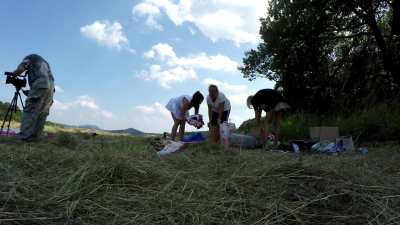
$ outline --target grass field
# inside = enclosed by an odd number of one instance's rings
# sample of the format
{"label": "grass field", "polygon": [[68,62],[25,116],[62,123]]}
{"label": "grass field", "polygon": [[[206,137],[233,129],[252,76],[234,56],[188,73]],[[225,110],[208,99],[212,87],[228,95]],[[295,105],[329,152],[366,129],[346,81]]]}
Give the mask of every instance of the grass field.
{"label": "grass field", "polygon": [[369,154],[365,156],[354,154],[336,156],[305,155],[300,158],[295,157],[291,154],[273,153],[260,150],[254,151],[226,152],[218,146],[207,144],[194,145],[177,154],[160,159],[150,144],[150,139],[119,136],[102,136],[93,137],[88,134],[59,133],[57,138],[38,143],[28,144],[18,143],[6,138],[0,139],[0,224],[72,224],[110,225],[115,224],[161,225],[170,224],[189,225],[236,224],[400,224],[400,152],[399,145],[384,145],[370,148]]}

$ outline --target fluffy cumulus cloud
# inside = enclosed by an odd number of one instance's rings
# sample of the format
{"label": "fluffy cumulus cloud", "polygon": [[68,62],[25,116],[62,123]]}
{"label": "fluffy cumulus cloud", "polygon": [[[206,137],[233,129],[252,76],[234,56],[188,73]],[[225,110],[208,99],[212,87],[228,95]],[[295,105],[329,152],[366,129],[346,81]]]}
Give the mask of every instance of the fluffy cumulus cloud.
{"label": "fluffy cumulus cloud", "polygon": [[124,48],[133,51],[129,47],[129,42],[125,34],[124,34],[122,25],[118,21],[111,22],[107,20],[101,21],[97,20],[91,24],[83,26],[80,29],[81,34],[86,37],[90,39],[94,40],[98,43],[109,48],[120,49]]}
{"label": "fluffy cumulus cloud", "polygon": [[88,96],[80,96],[75,100],[67,102],[63,102],[56,100],[54,102],[51,115],[54,121],[58,121],[69,124],[75,125],[79,125],[86,124],[91,122],[97,124],[100,122],[98,121],[113,119],[114,117],[113,113],[109,112],[110,111],[105,110],[98,106],[94,99]]}
{"label": "fluffy cumulus cloud", "polygon": [[205,0],[201,1],[195,0],[179,0],[178,2],[171,0],[144,0],[133,7],[133,14],[137,16],[145,17],[147,25],[160,30],[163,27],[156,21],[163,12],[176,26],[180,26],[186,22],[195,25],[202,33],[213,41],[224,40],[229,40],[234,42],[238,45],[245,43],[255,43],[259,42],[259,28],[260,24],[259,19],[266,16],[267,10],[267,4],[265,0]]}
{"label": "fluffy cumulus cloud", "polygon": [[155,62],[146,70],[140,72],[139,77],[146,80],[157,80],[163,88],[170,88],[175,83],[184,81],[190,79],[196,79],[198,78],[196,70],[200,69],[214,71],[233,72],[237,71],[238,63],[232,60],[228,57],[220,54],[212,56],[202,53],[185,57],[178,57],[172,46],[164,43],[160,43],[153,46],[148,52],[144,53],[144,57]]}
{"label": "fluffy cumulus cloud", "polygon": [[158,102],[150,105],[142,105],[134,107],[133,117],[132,115],[133,121],[133,126],[137,129],[141,130],[145,132],[158,132],[156,133],[168,132],[171,128],[172,121],[170,113],[165,107],[165,106]]}
{"label": "fluffy cumulus cloud", "polygon": [[146,21],[146,25],[157,30],[163,31],[163,27],[157,22],[157,17],[159,17],[161,13],[160,9],[154,5],[143,2],[135,6],[133,10],[133,14],[147,17]]}
{"label": "fluffy cumulus cloud", "polygon": [[209,85],[214,84],[212,85],[216,85],[222,90],[224,90],[233,93],[241,93],[248,92],[248,86],[246,85],[237,85],[231,84],[227,82],[219,81],[215,79],[209,78],[207,78],[203,80],[203,83],[208,86]]}

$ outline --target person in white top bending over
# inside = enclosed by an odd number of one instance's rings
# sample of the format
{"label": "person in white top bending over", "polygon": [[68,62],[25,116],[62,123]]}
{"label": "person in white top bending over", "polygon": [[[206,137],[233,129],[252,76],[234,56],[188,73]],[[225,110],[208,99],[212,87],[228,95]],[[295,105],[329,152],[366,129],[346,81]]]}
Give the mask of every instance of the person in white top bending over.
{"label": "person in white top bending over", "polygon": [[166,106],[166,107],[171,113],[174,123],[172,128],[171,135],[172,140],[175,140],[178,128],[179,128],[179,140],[182,140],[184,136],[186,120],[189,115],[189,110],[194,107],[195,109],[195,114],[198,115],[200,106],[204,99],[204,96],[198,91],[191,96],[184,95],[171,99]]}

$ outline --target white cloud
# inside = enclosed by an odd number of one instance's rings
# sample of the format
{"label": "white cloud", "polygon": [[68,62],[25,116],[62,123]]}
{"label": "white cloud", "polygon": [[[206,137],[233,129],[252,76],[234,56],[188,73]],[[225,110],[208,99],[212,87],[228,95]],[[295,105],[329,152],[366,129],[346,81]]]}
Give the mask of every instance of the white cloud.
{"label": "white cloud", "polygon": [[211,78],[207,78],[203,80],[203,83],[208,86],[208,85],[212,85],[211,84],[219,86],[220,89],[228,92],[239,93],[249,92],[248,91],[248,87],[245,85],[236,85],[225,82],[219,81]]}
{"label": "white cloud", "polygon": [[192,69],[187,69],[183,67],[178,66],[171,68],[163,68],[159,65],[151,65],[149,69],[149,70],[142,71],[138,76],[138,77],[143,79],[146,80],[157,80],[162,87],[165,88],[171,88],[171,85],[175,83],[182,82],[189,79],[194,79],[198,78],[196,72]]}
{"label": "white cloud", "polygon": [[54,104],[52,108],[52,110],[56,113],[68,113],[68,111],[75,111],[88,112],[88,115],[90,115],[88,119],[91,117],[100,117],[105,119],[109,119],[113,118],[113,114],[110,112],[106,110],[100,108],[97,104],[94,99],[88,96],[79,96],[76,100],[69,102],[63,102],[56,100],[54,100]]}
{"label": "white cloud", "polygon": [[148,26],[153,28],[157,30],[163,31],[163,27],[157,22],[157,17],[161,14],[160,9],[152,4],[146,3],[147,2],[144,2],[137,4],[133,9],[132,11],[134,15],[145,16],[147,16],[146,23]]}
{"label": "white cloud", "polygon": [[228,57],[220,54],[212,56],[209,56],[204,53],[193,55],[186,57],[178,57],[172,46],[164,43],[160,43],[153,46],[148,52],[144,53],[144,57],[155,62],[146,70],[140,72],[138,76],[139,77],[145,80],[157,80],[163,88],[170,88],[173,84],[190,79],[197,79],[197,70],[201,69],[206,70],[228,72],[232,72],[237,71],[238,63],[232,60]]}
{"label": "white cloud", "polygon": [[[162,12],[177,26],[182,26],[185,22],[195,25],[202,33],[213,41],[224,40],[229,40],[239,45],[243,43],[258,43],[260,39],[259,34],[259,30],[260,24],[259,19],[266,16],[267,10],[267,4],[265,0],[205,0],[201,1],[195,0],[179,0],[178,2],[170,0],[142,0],[142,2],[136,5],[133,11],[135,15],[147,17],[146,23],[151,26],[148,21],[156,21]],[[158,27],[162,25],[157,23]]]}
{"label": "white cloud", "polygon": [[134,110],[132,118],[133,118],[133,126],[137,129],[147,132],[156,132],[160,133],[165,132],[170,132],[172,125],[173,121],[169,111],[165,107],[165,106],[158,102],[151,105],[144,105],[136,106]]}
{"label": "white cloud", "polygon": [[111,22],[107,20],[101,21],[97,20],[91,24],[81,27],[80,30],[81,34],[86,37],[94,40],[100,44],[105,46],[109,48],[120,49],[124,48],[130,51],[134,51],[129,48],[129,42],[125,34],[124,34],[122,25],[117,21]]}
{"label": "white cloud", "polygon": [[194,28],[189,26],[188,28],[190,33],[191,33],[192,36],[194,36],[198,33],[197,32]]}

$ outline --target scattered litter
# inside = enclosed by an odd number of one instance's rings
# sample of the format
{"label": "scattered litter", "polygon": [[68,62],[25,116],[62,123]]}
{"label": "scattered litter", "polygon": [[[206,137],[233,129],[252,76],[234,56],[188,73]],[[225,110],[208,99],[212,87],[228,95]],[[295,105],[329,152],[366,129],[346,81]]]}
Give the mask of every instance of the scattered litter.
{"label": "scattered litter", "polygon": [[9,132],[5,131],[0,131],[0,136],[5,137],[14,137],[18,134],[15,132],[10,130]]}
{"label": "scattered litter", "polygon": [[293,151],[294,153],[299,154],[300,153],[300,149],[298,145],[294,143],[292,145]]}
{"label": "scattered litter", "polygon": [[354,144],[353,140],[351,136],[343,136],[336,139],[336,143],[337,147],[340,152],[349,152],[354,151]]}
{"label": "scattered litter", "polygon": [[164,156],[169,155],[182,149],[185,145],[183,142],[180,142],[170,141],[162,150],[157,153],[160,156]]}
{"label": "scattered litter", "polygon": [[185,136],[183,140],[183,142],[187,143],[202,142],[206,141],[206,139],[202,133],[196,133],[194,134],[189,136]]}
{"label": "scattered litter", "polygon": [[360,148],[359,149],[359,153],[362,155],[367,155],[369,153],[368,148],[364,147]]}
{"label": "scattered litter", "polygon": [[232,133],[229,138],[229,142],[230,146],[242,148],[247,149],[253,149],[257,148],[262,147],[262,143],[258,141],[256,137],[248,135],[238,134]]}
{"label": "scattered litter", "polygon": [[298,140],[294,140],[290,141],[291,144],[295,144],[300,148],[298,149],[302,152],[309,152],[312,148],[313,144],[314,146],[316,142],[311,140],[304,140],[300,139]]}
{"label": "scattered litter", "polygon": [[6,128],[2,131],[0,131],[0,136],[7,137],[13,137],[17,136],[17,135],[20,131],[19,129],[11,128],[10,129],[8,133]]}
{"label": "scattered litter", "polygon": [[313,145],[311,148],[312,151],[322,153],[320,154],[333,155],[337,155],[340,153],[344,153],[345,151],[342,147],[338,146],[335,142],[330,142],[327,141],[323,142],[319,142]]}
{"label": "scattered litter", "polygon": [[201,129],[204,125],[204,123],[202,115],[198,114],[199,115],[193,115],[188,118],[187,119],[187,123],[192,126],[198,129]]}

